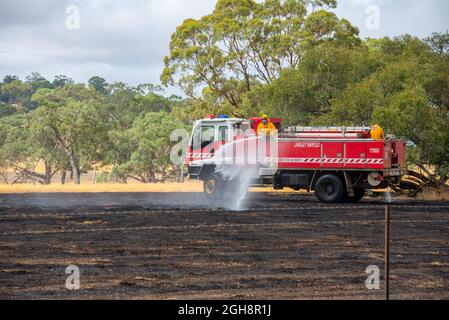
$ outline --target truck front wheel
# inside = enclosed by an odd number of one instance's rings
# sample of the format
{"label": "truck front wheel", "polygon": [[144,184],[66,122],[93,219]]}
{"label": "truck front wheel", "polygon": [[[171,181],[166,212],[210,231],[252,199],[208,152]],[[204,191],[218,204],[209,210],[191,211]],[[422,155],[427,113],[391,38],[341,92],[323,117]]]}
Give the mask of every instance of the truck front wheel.
{"label": "truck front wheel", "polygon": [[318,179],[315,185],[315,193],[318,199],[323,202],[330,203],[337,203],[341,201],[344,197],[344,187],[342,182],[339,177],[334,175],[330,174],[322,176]]}
{"label": "truck front wheel", "polygon": [[213,200],[220,200],[223,198],[224,190],[224,183],[222,179],[216,174],[214,173],[210,173],[205,179],[203,183],[203,189],[205,194],[208,199]]}

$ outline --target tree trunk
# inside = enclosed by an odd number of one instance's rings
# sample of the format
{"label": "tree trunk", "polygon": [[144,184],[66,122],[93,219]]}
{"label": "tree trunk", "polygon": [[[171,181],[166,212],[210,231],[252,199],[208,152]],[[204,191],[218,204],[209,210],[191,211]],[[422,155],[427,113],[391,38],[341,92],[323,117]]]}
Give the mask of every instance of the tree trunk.
{"label": "tree trunk", "polygon": [[96,168],[94,165],[94,168],[92,180],[92,184],[96,184]]}
{"label": "tree trunk", "polygon": [[80,170],[77,166],[73,166],[72,168],[73,178],[73,183],[77,185],[80,185],[81,183],[80,179],[81,175]]}
{"label": "tree trunk", "polygon": [[178,179],[177,180],[178,183],[184,183],[184,166],[180,166],[179,170],[176,171],[179,171],[179,174],[177,174]]}
{"label": "tree trunk", "polygon": [[61,184],[64,185],[65,185],[66,181],[67,173],[64,169],[61,173]]}
{"label": "tree trunk", "polygon": [[74,184],[79,185],[80,183],[80,178],[81,174],[79,165],[78,161],[72,151],[71,153],[70,151],[69,156],[70,162],[72,170],[73,182]]}
{"label": "tree trunk", "polygon": [[51,184],[52,174],[52,170],[50,162],[46,160],[45,163],[45,174],[44,183],[45,185],[49,185]]}

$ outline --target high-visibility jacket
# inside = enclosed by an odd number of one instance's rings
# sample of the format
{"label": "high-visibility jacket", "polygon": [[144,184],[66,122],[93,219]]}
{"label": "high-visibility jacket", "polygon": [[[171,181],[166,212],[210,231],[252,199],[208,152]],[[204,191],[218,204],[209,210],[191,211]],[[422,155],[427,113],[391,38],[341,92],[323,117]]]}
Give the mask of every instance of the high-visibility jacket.
{"label": "high-visibility jacket", "polygon": [[377,140],[383,140],[384,138],[384,132],[382,128],[378,125],[374,125],[371,130],[371,138]]}
{"label": "high-visibility jacket", "polygon": [[264,124],[262,121],[258,126],[257,131],[257,135],[263,135],[261,134],[268,135],[273,135],[277,133],[277,130],[274,124],[270,121],[269,120],[267,124]]}

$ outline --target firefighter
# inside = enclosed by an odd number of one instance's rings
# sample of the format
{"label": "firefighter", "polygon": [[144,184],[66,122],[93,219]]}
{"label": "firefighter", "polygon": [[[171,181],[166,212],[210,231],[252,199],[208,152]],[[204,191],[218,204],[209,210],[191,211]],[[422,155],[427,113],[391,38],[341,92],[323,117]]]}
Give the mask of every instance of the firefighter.
{"label": "firefighter", "polygon": [[274,135],[278,132],[275,126],[267,115],[263,115],[262,117],[262,121],[258,126],[257,131],[257,135]]}
{"label": "firefighter", "polygon": [[374,124],[371,129],[371,138],[375,140],[383,140],[384,138],[384,132],[382,128],[377,124]]}

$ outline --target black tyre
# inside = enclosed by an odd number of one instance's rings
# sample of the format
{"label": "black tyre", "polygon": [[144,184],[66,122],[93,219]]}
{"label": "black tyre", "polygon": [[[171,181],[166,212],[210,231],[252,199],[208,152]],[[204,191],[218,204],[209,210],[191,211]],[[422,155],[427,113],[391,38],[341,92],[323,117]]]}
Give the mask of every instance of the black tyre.
{"label": "black tyre", "polygon": [[365,189],[361,188],[355,188],[354,191],[355,195],[351,197],[351,196],[346,195],[345,200],[346,202],[351,203],[357,203],[361,201],[365,195],[366,191]]}
{"label": "black tyre", "polygon": [[345,189],[343,184],[339,177],[334,175],[330,174],[322,176],[318,179],[315,185],[315,193],[318,199],[323,202],[330,203],[336,203],[340,202],[344,199],[345,193]]}
{"label": "black tyre", "polygon": [[214,201],[219,201],[223,199],[224,193],[224,182],[222,178],[218,175],[214,173],[210,173],[203,182],[203,187],[204,193],[209,200]]}

